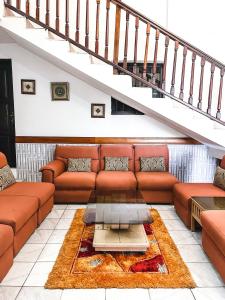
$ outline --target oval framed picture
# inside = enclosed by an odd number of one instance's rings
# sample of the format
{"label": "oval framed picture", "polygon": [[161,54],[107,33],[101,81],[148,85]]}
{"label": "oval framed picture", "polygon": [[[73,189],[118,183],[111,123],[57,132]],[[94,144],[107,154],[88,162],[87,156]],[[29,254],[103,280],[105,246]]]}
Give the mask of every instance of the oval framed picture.
{"label": "oval framed picture", "polygon": [[69,101],[69,83],[67,82],[51,82],[51,89],[52,101]]}

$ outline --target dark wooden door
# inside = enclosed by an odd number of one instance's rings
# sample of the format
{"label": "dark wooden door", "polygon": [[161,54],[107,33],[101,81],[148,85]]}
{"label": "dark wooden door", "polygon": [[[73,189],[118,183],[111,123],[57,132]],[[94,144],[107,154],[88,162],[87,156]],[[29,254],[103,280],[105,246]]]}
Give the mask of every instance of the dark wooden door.
{"label": "dark wooden door", "polygon": [[15,129],[14,106],[13,89],[12,68],[11,59],[0,59],[0,151],[4,153],[7,157],[9,163],[11,167],[16,167],[15,141]]}

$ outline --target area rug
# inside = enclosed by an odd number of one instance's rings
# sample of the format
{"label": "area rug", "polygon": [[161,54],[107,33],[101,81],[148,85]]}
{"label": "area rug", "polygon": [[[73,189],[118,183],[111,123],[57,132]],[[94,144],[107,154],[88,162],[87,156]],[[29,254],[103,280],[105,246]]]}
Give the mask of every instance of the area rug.
{"label": "area rug", "polygon": [[78,209],[70,228],[66,236],[58,257],[45,285],[45,288],[51,289],[82,288],[192,288],[196,286],[187,267],[183,261],[175,245],[158,213],[156,209],[151,209],[151,214],[154,221],[151,225],[145,225],[145,229],[150,245],[149,250],[145,253],[137,253],[131,252],[117,253],[113,252],[109,253],[96,252],[92,245],[94,230],[94,225],[90,225],[86,226],[83,222],[84,209]]}

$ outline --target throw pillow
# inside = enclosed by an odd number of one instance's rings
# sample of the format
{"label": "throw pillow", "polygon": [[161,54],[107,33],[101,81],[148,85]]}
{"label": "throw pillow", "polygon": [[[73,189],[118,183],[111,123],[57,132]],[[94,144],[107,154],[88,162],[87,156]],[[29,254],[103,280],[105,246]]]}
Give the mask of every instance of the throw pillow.
{"label": "throw pillow", "polygon": [[216,172],[214,178],[214,182],[213,184],[218,187],[224,190],[225,190],[225,169],[222,169],[222,168],[218,166],[216,170]]}
{"label": "throw pillow", "polygon": [[69,158],[68,161],[68,167],[67,171],[72,172],[91,172],[91,158]]}
{"label": "throw pillow", "polygon": [[127,171],[129,170],[128,161],[128,157],[105,157],[105,171]]}
{"label": "throw pillow", "polygon": [[10,165],[6,165],[6,166],[0,169],[0,191],[4,190],[6,188],[16,182],[15,178],[9,166]]}
{"label": "throw pillow", "polygon": [[142,172],[161,172],[166,171],[165,163],[164,161],[164,157],[141,157],[140,160],[140,168]]}

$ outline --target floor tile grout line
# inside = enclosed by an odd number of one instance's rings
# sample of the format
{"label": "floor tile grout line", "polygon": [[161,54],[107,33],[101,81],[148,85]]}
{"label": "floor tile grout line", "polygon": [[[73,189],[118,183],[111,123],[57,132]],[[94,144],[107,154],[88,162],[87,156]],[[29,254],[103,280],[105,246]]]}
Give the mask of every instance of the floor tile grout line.
{"label": "floor tile grout line", "polygon": [[[36,264],[38,259],[43,251],[47,243],[44,243],[45,246],[43,248],[36,261],[30,271],[26,277],[26,278],[23,283],[22,286],[23,288],[24,286],[24,285],[30,275],[34,268]],[[56,227],[58,223],[59,221],[58,219],[58,222],[57,222],[55,227]]]}

